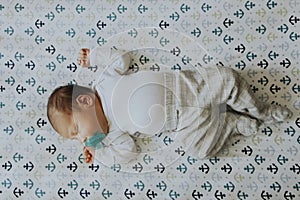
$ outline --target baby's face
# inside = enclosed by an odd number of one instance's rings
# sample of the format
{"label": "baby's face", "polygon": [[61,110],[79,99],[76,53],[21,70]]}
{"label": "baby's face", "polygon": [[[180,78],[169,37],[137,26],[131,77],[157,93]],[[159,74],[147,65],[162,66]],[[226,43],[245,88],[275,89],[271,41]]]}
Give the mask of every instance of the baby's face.
{"label": "baby's face", "polygon": [[94,117],[93,113],[91,113],[87,110],[83,111],[74,111],[72,115],[68,115],[60,112],[55,112],[53,118],[53,124],[58,133],[62,136],[66,138],[79,140],[80,142],[84,143],[88,138],[92,136],[101,129],[96,117]]}

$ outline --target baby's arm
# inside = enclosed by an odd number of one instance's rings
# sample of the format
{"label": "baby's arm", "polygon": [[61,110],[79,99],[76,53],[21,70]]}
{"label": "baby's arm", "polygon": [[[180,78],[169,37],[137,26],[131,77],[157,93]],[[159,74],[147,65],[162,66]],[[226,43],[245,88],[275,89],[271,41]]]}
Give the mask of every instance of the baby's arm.
{"label": "baby's arm", "polygon": [[136,158],[138,154],[136,145],[133,139],[127,132],[124,132],[117,130],[116,131],[110,132],[107,136],[105,140],[103,140],[103,147],[99,149],[95,150],[94,159],[95,160],[107,165],[107,166],[111,166],[114,164],[120,164],[127,163]]}
{"label": "baby's arm", "polygon": [[[78,60],[78,64],[84,67],[96,66],[106,70],[106,73],[113,75],[118,75],[116,74],[122,75],[129,74],[133,72],[134,71],[130,69],[131,58],[130,54],[126,51],[117,49],[116,47],[108,48],[97,47],[93,49],[90,49],[84,48],[79,51]],[[107,68],[105,67],[110,66]]]}

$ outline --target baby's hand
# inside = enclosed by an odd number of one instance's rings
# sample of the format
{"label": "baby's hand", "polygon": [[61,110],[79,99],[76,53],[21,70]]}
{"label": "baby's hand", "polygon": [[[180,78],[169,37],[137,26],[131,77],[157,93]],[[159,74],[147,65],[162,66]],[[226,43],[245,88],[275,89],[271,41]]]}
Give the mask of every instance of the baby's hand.
{"label": "baby's hand", "polygon": [[89,67],[90,65],[90,49],[86,48],[82,48],[79,52],[78,57],[78,64],[82,66],[83,67]]}
{"label": "baby's hand", "polygon": [[93,147],[84,147],[83,150],[84,152],[85,162],[89,164],[93,163],[95,155],[95,151]]}

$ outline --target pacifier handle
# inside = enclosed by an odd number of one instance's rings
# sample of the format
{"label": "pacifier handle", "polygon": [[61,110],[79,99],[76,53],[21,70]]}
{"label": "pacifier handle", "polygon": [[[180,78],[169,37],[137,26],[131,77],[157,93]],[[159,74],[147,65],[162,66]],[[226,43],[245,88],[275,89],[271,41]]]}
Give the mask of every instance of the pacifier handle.
{"label": "pacifier handle", "polygon": [[94,149],[98,149],[102,147],[103,147],[102,142],[101,144],[102,140],[106,137],[106,134],[102,133],[96,133],[91,137],[86,140],[88,141],[85,141],[84,145],[88,147],[93,147]]}

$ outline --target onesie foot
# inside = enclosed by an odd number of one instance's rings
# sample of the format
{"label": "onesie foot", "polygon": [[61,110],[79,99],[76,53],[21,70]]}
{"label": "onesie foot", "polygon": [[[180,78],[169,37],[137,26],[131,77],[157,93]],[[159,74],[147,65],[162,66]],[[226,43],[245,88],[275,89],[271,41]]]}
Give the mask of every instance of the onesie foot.
{"label": "onesie foot", "polygon": [[249,118],[251,117],[241,115],[237,120],[236,127],[238,132],[243,135],[248,136],[253,135],[258,133],[259,126],[260,124],[258,120],[257,119]]}
{"label": "onesie foot", "polygon": [[291,118],[293,114],[291,110],[285,107],[277,105],[271,105],[270,108],[270,117],[271,119],[264,121],[267,123],[278,122],[282,122],[286,120]]}
{"label": "onesie foot", "polygon": [[268,110],[265,118],[263,118],[261,119],[265,122],[263,123],[269,124],[281,122],[283,122],[288,119],[289,119],[293,116],[293,112],[289,109],[285,107],[278,105],[270,105],[268,108]]}

